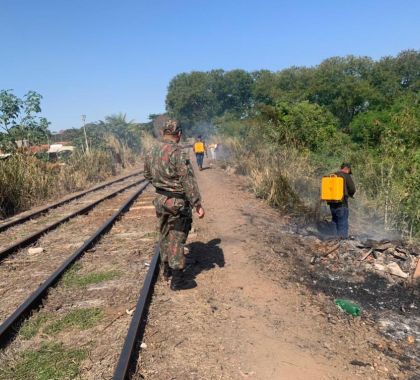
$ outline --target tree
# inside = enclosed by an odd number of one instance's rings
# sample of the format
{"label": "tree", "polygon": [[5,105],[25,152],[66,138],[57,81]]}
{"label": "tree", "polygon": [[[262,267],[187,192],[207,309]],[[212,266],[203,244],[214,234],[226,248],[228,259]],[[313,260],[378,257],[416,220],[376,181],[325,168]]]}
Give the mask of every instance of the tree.
{"label": "tree", "polygon": [[407,50],[401,52],[396,58],[396,63],[395,67],[399,78],[399,81],[403,89],[407,89],[416,92],[420,91],[420,51],[412,50]]}
{"label": "tree", "polygon": [[280,92],[279,87],[277,83],[278,76],[274,73],[268,70],[260,70],[252,73],[253,78],[254,82],[253,91],[253,97],[255,104],[269,104],[274,105],[276,99],[280,98]]}
{"label": "tree", "polygon": [[211,85],[210,76],[208,73],[200,72],[192,72],[178,75],[172,79],[169,85],[166,100],[166,104],[169,115],[176,118],[183,124],[187,126],[191,126],[195,123],[210,120],[219,113],[220,102],[218,102],[217,95]]}
{"label": "tree", "polygon": [[[357,134],[352,134],[352,128],[357,125],[351,122],[359,115],[374,116],[365,114],[371,111],[381,117],[383,110],[388,108],[404,95],[418,93],[420,86],[420,52],[413,50],[402,51],[397,57],[386,57],[377,62],[368,57],[347,56],[343,57],[333,57],[325,60],[315,67],[290,67],[277,72],[262,70],[250,73],[243,70],[198,72],[182,73],[173,78],[169,84],[166,102],[168,113],[179,120],[188,130],[194,125],[209,125],[227,114],[229,120],[233,115],[240,119],[252,118],[261,111],[261,105],[274,106],[282,102],[296,104],[307,101],[325,107],[336,117],[343,132],[350,134],[359,142],[366,138],[360,135],[360,118]],[[379,128],[371,128],[371,133],[380,133]],[[372,135],[373,140],[378,138]]]}
{"label": "tree", "polygon": [[243,70],[232,70],[224,74],[223,80],[225,84],[225,91],[222,95],[223,99],[221,113],[228,111],[240,117],[245,117],[248,109],[252,106],[253,102],[252,98],[253,82],[252,75]]}
{"label": "tree", "polygon": [[337,121],[334,117],[328,110],[321,106],[304,101],[296,104],[283,102],[278,103],[276,106],[261,106],[261,122],[256,125],[255,133],[261,138],[277,146],[285,145],[300,148],[305,148],[314,151],[319,151],[327,147],[330,152],[340,149],[340,138],[344,138],[337,129]]}
{"label": "tree", "polygon": [[241,117],[245,116],[248,110],[253,104],[253,76],[249,73],[243,70],[234,70],[227,72],[220,70],[213,70],[209,72],[194,72],[181,74],[172,79],[169,85],[166,100],[166,104],[169,115],[179,120],[184,127],[191,129],[194,125],[199,124],[203,125],[211,122],[214,118],[222,115],[227,111]]}
{"label": "tree", "polygon": [[380,98],[378,91],[370,84],[369,80],[374,64],[370,58],[366,57],[359,57],[350,56],[346,57],[336,57],[330,58],[322,62],[316,69],[314,73],[314,81],[310,89],[309,101],[326,106],[339,120],[341,128],[346,129],[354,116],[376,106]]}
{"label": "tree", "polygon": [[404,146],[412,148],[420,146],[420,133],[419,126],[420,114],[418,105],[420,100],[416,95],[409,93],[409,94],[401,96],[389,107],[362,113],[355,117],[350,125],[351,137],[357,143],[361,144],[381,150],[384,145],[384,139],[392,137],[396,140],[391,145],[399,144],[402,142]]}
{"label": "tree", "polygon": [[48,128],[50,124],[46,118],[37,116],[41,111],[41,102],[42,96],[34,91],[30,91],[21,99],[14,95],[12,90],[0,90],[0,128],[4,131],[0,133],[0,144],[2,149],[10,151],[16,149],[18,140],[28,140],[32,143],[38,143],[43,142],[49,138],[50,134]]}

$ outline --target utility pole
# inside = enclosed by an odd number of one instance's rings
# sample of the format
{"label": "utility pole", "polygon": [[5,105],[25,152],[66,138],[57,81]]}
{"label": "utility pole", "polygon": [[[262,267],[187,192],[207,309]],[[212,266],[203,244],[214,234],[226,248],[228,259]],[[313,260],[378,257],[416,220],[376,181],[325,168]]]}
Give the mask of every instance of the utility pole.
{"label": "utility pole", "polygon": [[87,136],[85,124],[86,119],[86,115],[81,115],[82,120],[82,124],[84,133],[86,149],[86,153],[89,154],[89,148]]}

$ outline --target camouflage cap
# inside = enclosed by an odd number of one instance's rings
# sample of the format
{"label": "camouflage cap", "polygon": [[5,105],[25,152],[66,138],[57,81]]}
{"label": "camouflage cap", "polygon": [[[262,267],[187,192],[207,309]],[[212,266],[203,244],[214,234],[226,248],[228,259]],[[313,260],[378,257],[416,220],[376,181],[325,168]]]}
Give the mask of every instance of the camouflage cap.
{"label": "camouflage cap", "polygon": [[167,134],[174,135],[181,131],[180,125],[179,124],[176,120],[170,119],[168,119],[163,125],[161,128],[161,130],[163,134]]}

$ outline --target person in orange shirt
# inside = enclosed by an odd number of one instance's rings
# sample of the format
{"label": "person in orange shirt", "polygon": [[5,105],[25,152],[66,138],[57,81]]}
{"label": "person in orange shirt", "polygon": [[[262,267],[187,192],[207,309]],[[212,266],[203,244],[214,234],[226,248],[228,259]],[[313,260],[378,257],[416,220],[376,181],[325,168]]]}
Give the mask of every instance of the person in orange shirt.
{"label": "person in orange shirt", "polygon": [[203,168],[204,155],[205,153],[207,158],[207,149],[204,141],[201,136],[199,136],[194,144],[193,149],[196,156],[197,165],[198,165],[200,172]]}

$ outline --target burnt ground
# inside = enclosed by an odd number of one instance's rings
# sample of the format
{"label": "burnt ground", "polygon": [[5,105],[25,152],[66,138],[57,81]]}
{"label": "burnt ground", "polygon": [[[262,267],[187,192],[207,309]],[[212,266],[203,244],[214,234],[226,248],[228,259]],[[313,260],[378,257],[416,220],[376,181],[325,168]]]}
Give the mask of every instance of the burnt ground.
{"label": "burnt ground", "polygon": [[[289,281],[292,285],[300,287],[302,295],[309,297],[311,303],[330,324],[331,341],[328,347],[334,347],[337,335],[351,347],[357,339],[360,322],[368,327],[369,334],[361,339],[360,344],[367,347],[369,354],[356,351],[354,358],[350,361],[366,367],[379,365],[375,352],[381,357],[392,361],[402,373],[389,374],[389,378],[415,378],[415,373],[419,371],[420,315],[418,310],[419,304],[419,288],[399,278],[390,280],[383,275],[366,269],[362,263],[349,258],[345,261],[347,250],[341,246],[333,258],[329,257],[316,264],[311,263],[314,256],[313,239],[306,239],[299,236],[288,235],[279,238],[278,234],[266,236],[266,243],[271,245],[271,254],[267,254],[266,261],[269,265],[270,276],[277,279],[280,272],[283,281]],[[358,319],[339,312],[334,305],[334,299],[345,299],[355,302],[361,307],[362,316]],[[343,323],[348,334],[356,336],[349,338],[343,331]],[[260,264],[260,256],[254,259]],[[284,269],[285,263],[290,270]]]}
{"label": "burnt ground", "polygon": [[[361,253],[342,243],[333,254],[323,258],[323,244],[335,244],[335,242],[322,242],[315,236],[298,230],[291,219],[270,208],[247,191],[245,179],[214,168],[197,173],[207,213],[205,219],[195,221],[196,231],[191,234],[188,272],[199,283],[197,288],[177,293],[171,292],[163,281],[158,282],[152,302],[144,339],[146,346],[141,352],[135,379],[244,379],[415,379],[419,378],[418,347],[418,318],[419,296],[418,289],[405,280],[372,270],[371,259],[359,261]],[[335,298],[346,298],[358,303],[362,309],[361,317],[353,317],[342,312],[334,304]]]}

